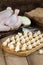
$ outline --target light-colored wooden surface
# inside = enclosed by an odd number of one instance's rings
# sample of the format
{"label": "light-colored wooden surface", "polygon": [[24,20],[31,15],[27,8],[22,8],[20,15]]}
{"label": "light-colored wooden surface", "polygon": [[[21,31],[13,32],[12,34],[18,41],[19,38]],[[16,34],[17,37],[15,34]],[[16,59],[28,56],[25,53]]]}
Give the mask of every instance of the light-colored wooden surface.
{"label": "light-colored wooden surface", "polygon": [[[4,59],[5,61],[3,53],[1,47],[0,49],[0,65],[6,65]],[[0,42],[1,44],[1,39]]]}
{"label": "light-colored wooden surface", "polygon": [[41,56],[38,52],[37,50],[36,52],[35,52],[27,57],[28,60],[30,60],[31,65],[43,65],[43,53]]}
{"label": "light-colored wooden surface", "polygon": [[0,65],[6,65],[5,62],[4,56],[2,50],[0,48]]}
{"label": "light-colored wooden surface", "polygon": [[43,65],[43,55],[39,55],[38,52],[39,51],[37,51],[26,57],[21,57],[13,55],[10,54],[5,52],[0,49],[0,65]]}
{"label": "light-colored wooden surface", "polygon": [[6,53],[5,52],[5,57],[7,65],[28,65],[26,58],[27,57],[20,57],[13,55]]}
{"label": "light-colored wooden surface", "polygon": [[[43,65],[43,55],[38,54],[38,51],[37,51],[26,57],[21,57],[10,54],[6,52],[1,49],[0,50],[0,65]],[[2,39],[0,42],[1,45],[2,41]]]}
{"label": "light-colored wooden surface", "polygon": [[1,50],[0,51],[0,65],[28,65],[26,58],[27,57],[20,57],[13,55],[7,53]]}

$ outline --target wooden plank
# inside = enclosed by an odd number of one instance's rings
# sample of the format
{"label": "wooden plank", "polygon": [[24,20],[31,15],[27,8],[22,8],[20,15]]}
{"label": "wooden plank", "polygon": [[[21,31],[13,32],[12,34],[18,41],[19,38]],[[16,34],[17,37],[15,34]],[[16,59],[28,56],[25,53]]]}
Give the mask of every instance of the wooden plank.
{"label": "wooden plank", "polygon": [[28,65],[26,58],[27,57],[21,57],[9,54],[5,52],[5,57],[7,64],[8,65]]}
{"label": "wooden plank", "polygon": [[6,65],[5,62],[4,57],[2,53],[2,50],[0,48],[0,65]]}
{"label": "wooden plank", "polygon": [[38,54],[38,51],[35,52],[27,57],[27,59],[30,64],[31,65],[43,65],[43,55]]}
{"label": "wooden plank", "polygon": [[[0,49],[0,65],[6,65],[5,62],[4,56],[1,48]],[[1,45],[1,41],[0,39],[0,43]]]}

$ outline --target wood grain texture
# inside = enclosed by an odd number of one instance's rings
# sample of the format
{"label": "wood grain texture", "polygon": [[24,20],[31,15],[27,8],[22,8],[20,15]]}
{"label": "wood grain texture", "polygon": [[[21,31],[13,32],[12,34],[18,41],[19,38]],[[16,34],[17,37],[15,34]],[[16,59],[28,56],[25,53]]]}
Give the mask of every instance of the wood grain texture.
{"label": "wood grain texture", "polygon": [[[3,54],[2,49],[0,49],[0,65],[5,65],[5,62]],[[1,41],[0,39],[0,43],[1,45]]]}
{"label": "wood grain texture", "polygon": [[43,55],[38,54],[38,51],[37,51],[33,53],[27,57],[28,63],[29,61],[31,65],[43,65]]}
{"label": "wood grain texture", "polygon": [[5,57],[7,64],[8,65],[28,65],[26,58],[27,57],[21,57],[12,55],[5,52]]}
{"label": "wood grain texture", "polygon": [[[3,53],[1,47],[0,49],[0,65],[6,65],[5,62]],[[1,44],[1,39],[0,42]]]}
{"label": "wood grain texture", "polygon": [[2,53],[2,50],[0,48],[0,65],[6,65],[5,62],[4,57]]}

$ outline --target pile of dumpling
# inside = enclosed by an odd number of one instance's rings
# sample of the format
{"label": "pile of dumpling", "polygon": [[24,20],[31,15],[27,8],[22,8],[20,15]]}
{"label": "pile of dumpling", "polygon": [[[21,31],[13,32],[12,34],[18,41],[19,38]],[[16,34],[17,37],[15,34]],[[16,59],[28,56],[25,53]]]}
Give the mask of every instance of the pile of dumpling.
{"label": "pile of dumpling", "polygon": [[30,32],[22,32],[24,33],[17,32],[19,33],[15,35],[10,38],[8,38],[4,41],[2,45],[5,46],[6,46],[10,49],[12,49],[16,51],[16,52],[23,51],[30,50],[35,47],[43,43],[43,33],[42,33],[39,31],[38,31],[34,33]]}

